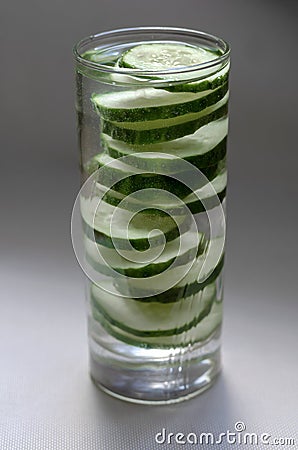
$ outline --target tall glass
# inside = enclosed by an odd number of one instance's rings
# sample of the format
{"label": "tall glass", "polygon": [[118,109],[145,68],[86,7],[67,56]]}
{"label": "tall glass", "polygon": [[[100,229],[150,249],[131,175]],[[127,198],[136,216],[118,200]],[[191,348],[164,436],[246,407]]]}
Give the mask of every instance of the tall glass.
{"label": "tall glass", "polygon": [[189,398],[203,391],[212,384],[220,370],[220,337],[222,318],[223,274],[225,229],[226,163],[229,57],[229,45],[221,39],[199,31],[175,28],[143,27],[104,32],[84,39],[77,44],[74,50],[76,66],[78,130],[82,179],[82,187],[75,204],[72,221],[72,235],[75,252],[86,275],[91,376],[97,385],[112,395],[134,402],[147,403],[170,403]]}

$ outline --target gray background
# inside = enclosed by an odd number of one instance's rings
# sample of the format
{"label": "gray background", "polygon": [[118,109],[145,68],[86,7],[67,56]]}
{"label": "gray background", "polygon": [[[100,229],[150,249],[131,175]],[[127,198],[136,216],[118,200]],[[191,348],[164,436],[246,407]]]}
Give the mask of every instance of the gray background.
{"label": "gray background", "polygon": [[[297,372],[297,249],[297,116],[297,35],[298,15],[297,2],[288,0],[278,1],[211,0],[91,1],[29,1],[2,3],[0,31],[2,48],[1,57],[1,178],[1,203],[0,450],[94,450],[135,450],[176,447],[154,444],[154,435],[164,427],[170,432],[223,432],[234,427],[236,420],[244,421],[249,432],[267,432],[275,437],[295,437],[298,399]],[[177,406],[153,408],[126,404],[97,391],[88,378],[87,346],[84,307],[83,277],[72,252],[69,229],[71,209],[79,186],[78,157],[74,109],[74,82],[71,48],[76,41],[88,34],[118,27],[140,25],[169,25],[201,29],[224,37],[232,45],[231,120],[229,150],[229,218],[223,346],[223,373],[215,386],[198,398]],[[237,448],[235,444],[219,448]]]}

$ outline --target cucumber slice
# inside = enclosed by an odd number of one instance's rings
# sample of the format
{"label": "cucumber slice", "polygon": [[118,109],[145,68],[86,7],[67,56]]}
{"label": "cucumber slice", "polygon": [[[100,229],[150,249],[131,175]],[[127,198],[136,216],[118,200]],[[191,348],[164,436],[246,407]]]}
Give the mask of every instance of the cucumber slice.
{"label": "cucumber slice", "polygon": [[126,86],[144,87],[144,84],[150,85],[154,84],[154,87],[158,89],[163,89],[170,92],[191,92],[196,93],[208,90],[213,90],[229,81],[229,63],[225,63],[225,65],[220,64],[216,67],[197,71],[193,71],[186,73],[173,73],[162,76],[142,75],[138,74],[136,77],[134,69],[130,69],[128,68],[126,73],[118,73],[119,70],[124,71],[117,61],[114,66],[116,72],[111,74],[111,79],[115,85],[116,84]]}
{"label": "cucumber slice", "polygon": [[[211,183],[215,191],[218,198],[215,196],[207,186],[203,186],[182,199],[184,204],[185,204],[192,214],[197,214],[202,212],[211,210],[218,205],[218,199],[221,201],[225,198],[226,194],[227,178],[227,171],[225,167],[222,167],[216,177],[212,179]],[[155,201],[149,205],[158,211],[165,211],[172,215],[184,214],[185,210],[176,203],[171,203],[168,198],[162,199],[162,193],[157,202]],[[123,204],[129,208],[134,207],[137,211],[136,204],[132,204],[130,200],[129,202]],[[108,195],[108,201],[112,198]]]}
{"label": "cucumber slice", "polygon": [[[188,229],[190,224],[190,217],[180,216],[174,218],[165,213],[160,215],[139,213],[134,215],[130,212],[123,209],[113,207],[105,202],[101,202],[98,206],[98,198],[87,199],[81,196],[81,212],[85,234],[93,240],[102,245],[111,248],[115,248],[115,245],[122,249],[129,249],[133,248],[141,251],[156,246],[163,245],[164,241],[168,242],[178,237],[180,234]],[[113,220],[113,229],[111,234],[111,221],[115,213],[118,221]],[[157,231],[161,230],[163,234]],[[148,237],[150,232],[150,240]]]}
{"label": "cucumber slice", "polygon": [[[210,189],[206,190],[206,187],[204,186],[200,188],[193,193],[184,198],[183,200],[191,212],[191,213],[196,214],[204,211],[208,211],[216,207],[218,203],[218,199],[222,202],[226,195],[227,177],[227,171],[224,167],[215,178],[211,182],[214,189],[218,198],[210,194]],[[171,204],[167,206],[171,209],[172,213],[177,214],[181,208],[171,208]]]}
{"label": "cucumber slice", "polygon": [[[103,153],[95,156],[94,158],[97,162],[98,166],[101,170],[99,174],[100,183],[104,186],[112,187],[114,191],[127,195],[139,190],[150,189],[162,190],[170,192],[180,198],[192,193],[192,189],[187,186],[175,177],[175,172],[172,176],[153,173],[147,173],[142,170],[129,165],[118,159],[113,159],[108,154]],[[214,165],[202,168],[202,171],[208,179],[212,179],[216,174],[218,170],[218,164],[214,164]],[[198,178],[196,187],[200,187],[204,181]],[[193,177],[193,172],[189,170],[189,176],[191,180]],[[155,194],[160,196],[160,190]],[[151,190],[150,195],[153,194]],[[186,178],[186,172],[184,178]]]}
{"label": "cucumber slice", "polygon": [[[122,295],[128,296],[142,302],[153,302],[170,303],[175,302],[183,298],[191,296],[204,289],[207,285],[211,283],[218,277],[222,270],[224,263],[224,256],[222,256],[219,262],[204,268],[204,272],[208,277],[202,282],[198,282],[197,279],[200,269],[205,260],[205,256],[199,256],[196,261],[186,275],[183,267],[176,267],[155,278],[154,283],[154,289],[158,292],[154,295],[152,283],[149,279],[127,279],[125,280],[115,279],[115,286]],[[163,292],[163,290],[164,285],[169,286],[174,286]],[[175,283],[176,280],[181,280],[177,283]]]}
{"label": "cucumber slice", "polygon": [[177,335],[195,326],[200,322],[210,313],[213,302],[216,296],[216,285],[213,283],[197,294],[188,298],[185,298],[173,304],[149,303],[142,303],[129,298],[113,295],[95,285],[91,286],[91,306],[93,312],[98,312],[111,324],[133,335],[143,337],[161,337]]}
{"label": "cucumber slice", "polygon": [[180,238],[171,241],[162,248],[156,247],[152,248],[146,252],[146,258],[142,257],[143,252],[139,253],[128,251],[122,251],[121,255],[115,250],[97,244],[91,240],[85,237],[86,258],[93,268],[99,272],[107,275],[111,275],[110,267],[117,273],[136,278],[143,278],[150,277],[163,272],[173,264],[176,266],[187,264],[203,252],[206,244],[203,234],[189,232],[184,235],[182,242]]}
{"label": "cucumber slice", "polygon": [[[118,158],[125,156],[128,164],[140,169],[154,171],[159,171],[163,170],[164,173],[172,173],[179,168],[180,164],[178,158],[184,159],[200,169],[215,164],[226,156],[226,138],[228,130],[228,119],[224,118],[210,123],[201,128],[191,135],[172,141],[150,145],[142,146],[134,146],[128,145],[105,134],[101,135],[103,146],[111,157]],[[138,154],[136,157],[135,153],[144,153],[144,155]]]}
{"label": "cucumber slice", "polygon": [[[215,301],[212,306],[210,313],[204,318],[194,327],[180,334],[175,334],[172,336],[144,337],[140,337],[124,331],[120,328],[110,324],[100,312],[96,310],[93,311],[93,316],[94,320],[99,322],[102,327],[111,335],[120,340],[130,345],[151,349],[163,349],[180,347],[184,347],[201,342],[205,342],[218,332],[220,330],[222,319],[222,302],[217,302]],[[96,342],[97,337],[96,326],[96,322],[91,322],[90,331],[93,338]]]}
{"label": "cucumber slice", "polygon": [[160,119],[166,119],[200,111],[218,102],[226,93],[228,89],[227,83],[214,90],[209,90],[197,93],[171,93],[161,89],[148,88],[104,94],[93,94],[91,99],[97,113],[102,117],[107,120],[118,122],[127,122],[144,121]]}
{"label": "cucumber slice", "polygon": [[145,43],[132,47],[124,53],[119,61],[119,66],[133,69],[153,71],[162,71],[175,68],[192,66],[216,59],[221,53],[205,49],[201,47],[197,47],[176,42],[176,43],[165,42],[161,43]]}
{"label": "cucumber slice", "polygon": [[186,82],[188,83],[170,84],[169,86],[163,87],[163,89],[172,92],[191,92],[195,93],[208,90],[213,90],[224,84],[228,82],[229,78],[229,70],[230,66],[228,63],[226,66],[214,74],[203,79],[196,81]]}
{"label": "cucumber slice", "polygon": [[[166,212],[171,215],[181,215],[185,214],[185,208],[177,203],[171,203],[168,197],[162,198],[162,193],[158,198],[154,199],[150,197],[147,204],[143,199],[142,205],[136,198],[126,198],[126,196],[112,189],[109,190],[104,186],[97,184],[98,191],[103,193],[103,200],[111,205],[120,207],[132,211],[139,211],[143,205],[146,209],[142,210],[144,214],[155,212],[155,214]],[[206,185],[181,199],[191,213],[196,214],[214,208],[218,203],[218,199],[212,195],[210,197],[210,189],[206,189]],[[222,167],[216,177],[212,179],[211,183],[220,201],[224,199],[226,194],[227,176],[227,170]]]}
{"label": "cucumber slice", "polygon": [[228,110],[227,102],[228,98],[228,93],[221,100],[214,105],[208,107],[197,113],[192,113],[183,115],[176,118],[156,120],[140,122],[112,122],[102,119],[102,132],[117,140],[123,141],[127,143],[136,145],[151,144],[160,142],[171,141],[193,133],[203,126],[226,115]]}
{"label": "cucumber slice", "polygon": [[[174,194],[180,196],[184,196],[191,192],[192,190],[174,178],[164,175],[152,173],[147,173],[142,170],[124,163],[123,161],[111,158],[108,154],[103,153],[95,156],[94,159],[98,162],[98,168],[102,168],[99,174],[100,182],[103,186],[113,187],[114,190],[123,194],[128,195],[138,190],[148,189],[151,188],[169,191]],[[217,168],[212,166],[211,171],[214,172]]]}
{"label": "cucumber slice", "polygon": [[117,56],[112,52],[105,52],[101,49],[93,49],[85,52],[82,56],[85,60],[93,62],[99,64],[107,66],[114,66],[117,59]]}

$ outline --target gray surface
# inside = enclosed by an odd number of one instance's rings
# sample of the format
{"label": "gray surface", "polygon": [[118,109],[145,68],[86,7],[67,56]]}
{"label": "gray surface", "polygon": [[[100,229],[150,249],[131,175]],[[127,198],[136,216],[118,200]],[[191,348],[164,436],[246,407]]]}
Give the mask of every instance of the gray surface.
{"label": "gray surface", "polygon": [[[154,435],[165,426],[168,432],[224,432],[240,420],[246,423],[248,432],[268,433],[275,437],[295,437],[298,397],[297,366],[297,162],[297,60],[294,46],[297,41],[297,4],[293,2],[231,0],[139,2],[133,1],[41,2],[29,0],[16,6],[12,1],[3,5],[1,29],[2,54],[1,83],[1,122],[3,126],[1,152],[1,215],[0,416],[0,450],[7,450],[102,450],[148,450],[165,447],[154,443]],[[73,99],[74,90],[71,49],[74,42],[88,33],[116,27],[147,24],[188,26],[205,30],[222,36],[232,44],[233,52],[232,61],[228,254],[226,275],[223,368],[223,374],[212,389],[192,401],[177,406],[153,408],[126,404],[98,392],[88,378],[87,348],[82,275],[72,252],[69,233],[70,212],[78,187],[78,174]],[[222,445],[223,450],[238,445]]]}

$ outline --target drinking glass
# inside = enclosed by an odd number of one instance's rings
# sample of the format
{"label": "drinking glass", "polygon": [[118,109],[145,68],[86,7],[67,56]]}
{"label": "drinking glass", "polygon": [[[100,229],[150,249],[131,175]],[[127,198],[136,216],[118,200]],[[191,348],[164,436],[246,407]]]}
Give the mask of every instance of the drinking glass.
{"label": "drinking glass", "polygon": [[75,253],[86,276],[86,288],[91,377],[100,388],[114,396],[138,403],[173,403],[192,397],[212,385],[220,370],[220,339],[222,320],[223,279],[225,228],[225,207],[227,176],[226,160],[228,121],[229,46],[224,40],[200,31],[176,28],[154,27],[140,27],[103,32],[83,39],[74,47],[77,95],[76,103],[82,184],[72,214],[72,236]]}

